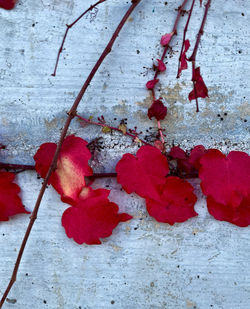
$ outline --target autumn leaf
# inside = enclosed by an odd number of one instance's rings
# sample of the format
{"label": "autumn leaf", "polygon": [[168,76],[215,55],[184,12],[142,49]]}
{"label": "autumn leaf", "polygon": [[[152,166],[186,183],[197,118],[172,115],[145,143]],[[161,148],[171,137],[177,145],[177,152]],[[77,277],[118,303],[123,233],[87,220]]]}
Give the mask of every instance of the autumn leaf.
{"label": "autumn leaf", "polygon": [[159,184],[165,184],[165,177],[169,171],[167,159],[160,151],[160,150],[152,146],[142,146],[137,152],[136,156],[131,154],[127,154],[123,155],[122,159],[118,162],[116,166],[117,176],[117,182],[121,184],[124,190],[128,193],[136,192],[139,196],[144,197],[148,197],[152,199],[158,199],[158,193],[156,187]]}
{"label": "autumn leaf", "polygon": [[15,0],[0,0],[0,8],[7,9],[5,10],[10,10],[14,8],[17,1]]}
{"label": "autumn leaf", "polygon": [[197,200],[196,196],[193,192],[193,188],[191,184],[184,180],[177,177],[169,176],[171,177],[167,177],[164,184],[158,186],[159,194],[159,200],[157,201],[147,198],[146,203],[148,213],[158,221],[167,223],[171,225],[177,222],[183,222],[187,220],[192,217],[197,216],[197,214],[194,210],[194,206]]}
{"label": "autumn leaf", "polygon": [[198,98],[203,98],[208,97],[208,90],[206,86],[200,73],[200,67],[196,67],[193,73],[192,81],[194,82],[194,88],[189,94],[189,99],[190,101]]}
{"label": "autumn leaf", "polygon": [[101,244],[100,238],[105,238],[110,236],[113,230],[120,222],[124,222],[132,219],[132,216],[125,213],[118,213],[119,207],[115,203],[108,201],[109,190],[101,189],[94,190],[86,186],[77,201],[74,201],[74,206],[65,210],[62,217],[62,224],[68,237],[73,239],[79,244],[85,243],[90,245],[95,244]]}
{"label": "autumn leaf", "polygon": [[153,119],[151,118],[154,117],[158,120],[162,120],[166,117],[167,113],[167,106],[166,108],[161,100],[155,100],[151,106],[148,110],[148,115],[149,119]]}
{"label": "autumn leaf", "polygon": [[158,59],[157,60],[158,64],[157,68],[160,72],[164,72],[166,70],[166,66],[162,60]]}
{"label": "autumn leaf", "polygon": [[0,172],[0,221],[8,221],[9,219],[8,217],[12,216],[17,214],[24,213],[28,214],[29,212],[25,210],[20,197],[19,198],[20,188],[17,184],[14,183],[15,178],[15,174],[7,172]]}
{"label": "autumn leaf", "polygon": [[198,170],[200,166],[199,162],[201,158],[207,151],[203,145],[197,145],[191,150],[190,155],[178,146],[176,146],[172,147],[169,153],[169,156],[177,161],[178,168],[180,172],[189,173],[193,172]]}
{"label": "autumn leaf", "polygon": [[159,79],[153,79],[155,80],[151,80],[146,83],[146,85],[147,89],[151,90],[154,89],[155,85],[159,82]]}
{"label": "autumn leaf", "polygon": [[248,154],[238,151],[232,151],[227,156],[223,154],[218,150],[214,149],[210,149],[200,160],[199,176],[202,181],[201,186],[203,192],[207,197],[207,204],[209,212],[218,220],[227,221],[240,226],[246,226],[250,224],[250,158]]}
{"label": "autumn leaf", "polygon": [[189,40],[185,40],[184,45],[184,49],[181,55],[180,60],[180,66],[178,70],[178,74],[177,77],[180,77],[180,75],[183,69],[184,70],[188,68],[187,61],[186,53],[188,50],[190,46],[190,44]]}
{"label": "autumn leaf", "polygon": [[171,40],[174,33],[172,32],[170,33],[168,33],[164,35],[161,37],[161,42],[160,40],[161,45],[165,47],[166,46],[168,45]]}
{"label": "autumn leaf", "polygon": [[[72,135],[65,138],[57,161],[57,168],[52,174],[49,182],[61,196],[62,200],[65,201],[69,198],[75,200],[85,185],[85,176],[91,176],[93,173],[91,167],[89,167],[88,162],[91,157],[91,153],[86,146],[87,142],[81,138]],[[56,144],[52,143],[46,143],[41,145],[34,157],[36,171],[44,178],[45,178],[56,150]]]}

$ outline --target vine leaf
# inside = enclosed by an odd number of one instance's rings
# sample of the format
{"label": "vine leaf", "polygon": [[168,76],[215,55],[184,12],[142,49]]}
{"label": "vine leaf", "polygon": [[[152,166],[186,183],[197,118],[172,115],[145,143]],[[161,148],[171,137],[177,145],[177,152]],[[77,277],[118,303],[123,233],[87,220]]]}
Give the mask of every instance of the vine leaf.
{"label": "vine leaf", "polygon": [[74,206],[70,207],[64,211],[62,218],[62,224],[68,237],[73,239],[79,244],[85,243],[90,245],[97,244],[101,244],[100,238],[109,237],[112,233],[113,229],[121,222],[125,222],[133,218],[130,215],[125,213],[118,214],[119,207],[114,203],[109,201],[108,196],[111,191],[104,189],[100,189],[94,190],[87,186],[79,197],[77,201],[74,201]]}
{"label": "vine leaf", "polygon": [[15,178],[15,174],[7,172],[0,172],[0,221],[8,221],[9,219],[8,217],[12,216],[17,214],[24,213],[28,214],[29,212],[25,210],[20,197],[19,198],[20,188],[17,184],[14,183]]}
{"label": "vine leaf", "polygon": [[142,146],[137,152],[136,156],[129,154],[125,154],[116,167],[118,183],[122,184],[124,190],[128,193],[136,192],[140,196],[146,199],[146,205],[148,213],[158,221],[168,223],[172,225],[176,222],[183,222],[198,214],[193,210],[197,199],[193,192],[193,188],[191,184],[177,177],[166,177],[169,171],[167,160],[160,150],[150,146]]}
{"label": "vine leaf", "polygon": [[17,1],[15,0],[0,0],[0,8],[7,9],[5,10],[10,10],[14,8],[16,4]]}
{"label": "vine leaf", "polygon": [[166,70],[166,66],[162,60],[161,59],[157,59],[158,64],[157,69],[161,72],[167,71]]}
{"label": "vine leaf", "polygon": [[191,172],[199,169],[200,165],[200,160],[203,155],[207,152],[206,148],[202,145],[197,145],[191,150],[190,155],[178,146],[176,146],[172,147],[169,153],[169,156],[177,161],[178,167],[178,169],[182,172],[187,173],[191,173]]}
{"label": "vine leaf", "polygon": [[197,216],[197,214],[194,210],[194,206],[197,200],[196,196],[193,192],[193,188],[191,184],[184,180],[177,177],[171,176],[166,178],[164,185],[158,186],[159,193],[160,197],[160,202],[150,199],[146,199],[146,204],[148,213],[158,221],[167,223],[171,225],[177,222],[183,222],[187,220],[192,217]]}
{"label": "vine leaf", "polygon": [[[71,135],[66,137],[63,143],[57,162],[57,167],[51,176],[49,182],[61,196],[62,201],[66,202],[69,200],[76,200],[82,189],[86,185],[85,176],[90,176],[94,173],[88,163],[89,159],[91,158],[91,154],[87,147],[87,142],[81,138]],[[36,162],[35,167],[36,171],[44,178],[45,178],[56,150],[56,144],[52,143],[46,143],[41,145],[34,157]]]}
{"label": "vine leaf", "polygon": [[207,202],[208,210],[212,216],[213,216],[218,220],[227,221],[239,226],[248,226],[250,223],[250,158],[248,154],[240,151],[232,151],[227,156],[223,154],[218,150],[214,149],[210,149],[200,160],[199,176],[202,181],[201,186],[203,192],[207,197]]}
{"label": "vine leaf", "polygon": [[133,192],[144,198],[148,197],[149,198],[158,200],[159,196],[157,189],[157,185],[164,184],[165,182],[165,177],[169,171],[167,159],[164,155],[161,154],[160,150],[152,146],[146,146],[141,147],[137,152],[136,156],[131,154],[127,154],[123,155],[122,159],[118,162],[116,166],[117,176],[117,182],[121,184],[124,190],[129,194]]}
{"label": "vine leaf", "polygon": [[167,108],[163,103],[161,100],[154,100],[152,105],[151,106],[148,110],[148,116],[150,120],[154,117],[158,120],[162,120],[166,117],[167,113]]}
{"label": "vine leaf", "polygon": [[192,80],[194,83],[194,88],[189,94],[189,99],[190,101],[198,98],[203,98],[208,97],[208,90],[200,73],[200,67],[198,67],[194,69],[193,73]]}
{"label": "vine leaf", "polygon": [[154,89],[155,85],[159,82],[159,79],[154,79],[149,81],[146,83],[146,85],[147,89],[151,90]]}
{"label": "vine leaf", "polygon": [[190,47],[190,43],[188,39],[184,41],[184,49],[181,55],[180,60],[180,66],[178,70],[178,77],[179,77],[182,71],[182,70],[186,70],[188,67],[186,53]]}
{"label": "vine leaf", "polygon": [[167,46],[171,40],[173,35],[174,35],[174,32],[170,32],[172,33],[168,33],[162,36],[160,42],[162,46]]}

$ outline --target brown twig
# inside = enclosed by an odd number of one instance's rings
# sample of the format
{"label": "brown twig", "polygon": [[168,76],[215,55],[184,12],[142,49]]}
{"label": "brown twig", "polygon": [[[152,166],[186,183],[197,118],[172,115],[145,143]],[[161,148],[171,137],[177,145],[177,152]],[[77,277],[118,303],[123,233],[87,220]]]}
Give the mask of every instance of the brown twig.
{"label": "brown twig", "polygon": [[55,168],[59,153],[70,124],[73,118],[75,117],[77,108],[88,86],[105,58],[111,51],[114,43],[119,34],[130,15],[136,7],[140,2],[142,0],[132,0],[132,3],[120,22],[103,52],[91,71],[89,75],[81,89],[70,110],[59,140],[55,154],[52,161],[48,172],[45,178],[37,199],[35,206],[30,218],[30,221],[23,239],[16,261],[11,278],[7,287],[4,293],[0,302],[0,307],[1,309],[16,279],[17,274],[24,250],[32,228],[37,216],[38,211],[51,174]]}
{"label": "brown twig", "polygon": [[34,170],[35,168],[35,166],[33,165],[28,165],[18,164],[14,164],[4,163],[0,162],[0,169],[11,170],[17,171]]}
{"label": "brown twig", "polygon": [[[17,171],[21,170],[21,172],[27,170],[35,170],[35,166],[33,165],[21,165],[4,163],[0,163],[0,168],[4,168],[8,170],[12,170],[14,171],[19,170]],[[170,170],[170,175],[173,176],[178,176],[182,178],[197,178],[198,176],[198,172],[192,172],[188,174],[185,174],[176,168],[174,168]],[[113,173],[109,172],[107,173],[93,173],[93,175],[91,176],[86,177],[93,180],[95,179],[102,178],[106,178],[117,177],[117,173]]]}
{"label": "brown twig", "polygon": [[[205,9],[203,17],[199,31],[197,37],[194,49],[192,54],[189,58],[189,59],[187,60],[192,62],[192,76],[194,76],[195,65],[197,52],[198,51],[198,47],[200,43],[201,37],[202,36],[204,32],[204,28],[205,24],[207,18],[208,10],[211,4],[211,0],[208,0],[205,6]],[[197,92],[196,88],[196,84],[192,77],[193,85],[194,87],[194,91],[196,99],[196,111],[199,112],[198,99],[196,94]]]}
{"label": "brown twig", "polygon": [[99,0],[99,1],[92,5],[78,17],[75,21],[70,24],[66,24],[66,28],[64,36],[60,47],[58,51],[56,62],[55,66],[54,71],[51,75],[52,76],[56,76],[56,73],[60,57],[60,55],[62,52],[64,45],[69,29],[73,27],[81,18],[94,8],[100,4],[106,1],[107,0]]}
{"label": "brown twig", "polygon": [[77,116],[80,120],[85,122],[86,123],[103,127],[104,129],[105,127],[118,132],[122,133],[124,135],[131,137],[133,140],[134,141],[138,138],[138,142],[140,142],[144,144],[145,145],[152,145],[139,138],[138,137],[138,135],[130,133],[126,130],[126,131],[109,125],[105,123],[97,122],[90,120],[92,119],[87,119],[77,114],[76,113],[76,118]]}

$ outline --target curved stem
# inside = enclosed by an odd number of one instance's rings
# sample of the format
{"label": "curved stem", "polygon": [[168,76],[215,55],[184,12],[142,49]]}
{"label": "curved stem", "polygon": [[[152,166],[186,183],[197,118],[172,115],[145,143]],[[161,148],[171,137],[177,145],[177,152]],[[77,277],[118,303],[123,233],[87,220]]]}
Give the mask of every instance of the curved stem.
{"label": "curved stem", "polygon": [[61,134],[60,139],[57,145],[56,151],[52,161],[48,172],[45,178],[37,199],[35,205],[34,209],[31,215],[30,220],[21,245],[15,264],[11,278],[7,287],[4,293],[0,302],[0,307],[1,309],[15,281],[24,250],[32,228],[37,216],[38,211],[45,191],[50,177],[52,173],[56,166],[57,159],[70,124],[72,120],[76,114],[76,110],[84,94],[95,74],[105,58],[111,51],[114,43],[119,34],[130,15],[141,0],[132,0],[132,4],[127,11],[116,29],[109,42],[91,71],[87,79],[84,83],[68,114],[68,116]]}
{"label": "curved stem", "polygon": [[62,42],[58,51],[56,62],[55,66],[54,71],[51,75],[52,76],[56,76],[56,73],[60,57],[60,55],[62,52],[64,45],[69,29],[73,27],[81,18],[94,8],[100,4],[106,1],[107,0],[101,0],[92,5],[78,17],[75,21],[68,25],[69,24],[66,24],[66,28],[64,36]]}

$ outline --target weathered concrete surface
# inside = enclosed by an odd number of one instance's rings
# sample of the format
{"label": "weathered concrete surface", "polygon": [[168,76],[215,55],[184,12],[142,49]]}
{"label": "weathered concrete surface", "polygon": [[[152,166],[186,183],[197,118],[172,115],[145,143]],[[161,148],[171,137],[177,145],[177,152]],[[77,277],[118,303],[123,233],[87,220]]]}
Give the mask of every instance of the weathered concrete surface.
{"label": "weathered concrete surface", "polygon": [[[47,191],[21,266],[18,280],[10,295],[10,303],[6,303],[5,308],[75,308],[217,308],[230,309],[250,307],[250,272],[249,268],[250,228],[243,229],[213,220],[207,212],[204,199],[200,198],[196,206],[198,217],[173,227],[157,223],[146,214],[143,201],[138,197],[121,192],[115,180],[107,179],[96,183],[96,187],[107,186],[112,189],[111,199],[119,204],[121,210],[133,214],[135,219],[128,223],[120,224],[112,237],[104,241],[102,246],[78,246],[66,237],[60,223],[60,217],[65,208],[56,194],[50,187]],[[90,14],[69,33],[56,78],[50,77],[64,30],[64,26],[91,4],[91,0],[42,0],[38,1],[22,0],[14,12],[0,11],[0,112],[0,142],[8,144],[8,150],[1,153],[1,161],[17,163],[33,163],[32,157],[40,143],[57,140],[68,110],[83,82],[128,6],[130,1],[109,0],[99,8],[97,16],[92,20]],[[176,142],[188,148],[200,143],[208,147],[215,146],[226,152],[232,149],[248,151],[249,145],[249,44],[250,30],[248,25],[250,6],[249,1],[226,1],[219,0],[212,3],[197,59],[198,64],[209,90],[209,98],[200,102],[201,113],[195,113],[195,103],[186,100],[191,87],[191,71],[184,71],[180,81],[175,79],[181,31],[173,42],[173,54],[168,58],[167,74],[162,75],[159,91],[168,106],[168,115],[163,124],[166,129],[168,143]],[[160,57],[159,37],[172,29],[177,1],[143,0],[127,23],[110,54],[93,80],[79,109],[80,113],[87,117],[104,115],[108,122],[116,125],[121,118],[128,118],[128,127],[136,126],[144,132],[156,124],[147,120],[146,111],[150,104],[148,94],[144,87],[146,81],[152,78],[152,60]],[[8,222],[0,224],[0,293],[4,290],[9,278],[15,257],[28,222],[28,216],[18,216]],[[112,171],[117,161],[123,153],[137,150],[127,138],[114,134],[104,136],[104,149],[93,163],[95,171]],[[24,205],[31,211],[41,182],[32,171],[18,175],[18,180],[23,190]],[[69,131],[89,140],[100,135],[100,128],[90,127],[82,128],[76,120]],[[201,10],[197,4],[188,36],[193,44],[201,19]],[[196,183],[197,195],[201,193]]]}

